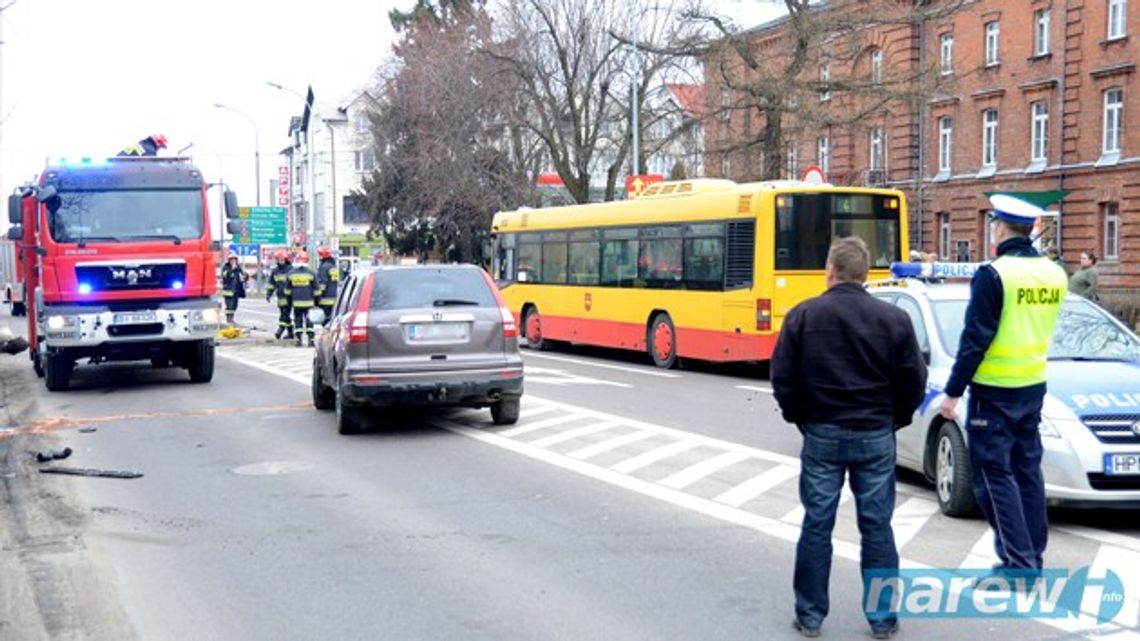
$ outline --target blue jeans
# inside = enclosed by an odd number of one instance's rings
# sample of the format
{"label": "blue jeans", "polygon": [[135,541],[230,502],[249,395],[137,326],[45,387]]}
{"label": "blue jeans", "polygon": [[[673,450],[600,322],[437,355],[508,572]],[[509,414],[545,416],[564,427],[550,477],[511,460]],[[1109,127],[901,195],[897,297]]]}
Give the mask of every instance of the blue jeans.
{"label": "blue jeans", "polygon": [[[849,483],[855,500],[861,537],[861,566],[863,570],[897,570],[899,561],[891,524],[895,501],[895,434],[891,426],[867,430],[855,430],[827,424],[805,424],[803,428],[802,466],[799,483],[800,498],[805,510],[800,539],[797,544],[794,576],[795,610],[800,623],[809,627],[819,627],[829,611],[828,589],[833,548],[831,538],[845,475],[849,475]],[[898,619],[888,602],[865,609],[872,628],[889,627]]]}

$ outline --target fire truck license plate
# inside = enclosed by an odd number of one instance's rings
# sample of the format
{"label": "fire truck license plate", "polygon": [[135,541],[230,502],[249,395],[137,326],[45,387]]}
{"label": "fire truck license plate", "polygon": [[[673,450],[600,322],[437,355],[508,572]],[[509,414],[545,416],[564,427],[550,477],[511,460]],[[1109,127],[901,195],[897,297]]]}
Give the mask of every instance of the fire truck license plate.
{"label": "fire truck license plate", "polygon": [[145,311],[143,312],[115,313],[113,316],[113,324],[119,325],[122,324],[140,324],[156,322],[157,318],[155,312],[151,311]]}

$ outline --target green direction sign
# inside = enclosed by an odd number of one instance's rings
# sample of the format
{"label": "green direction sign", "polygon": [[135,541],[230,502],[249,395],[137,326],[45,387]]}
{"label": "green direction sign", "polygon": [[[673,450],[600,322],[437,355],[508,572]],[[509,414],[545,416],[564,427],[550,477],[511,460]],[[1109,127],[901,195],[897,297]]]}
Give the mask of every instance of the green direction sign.
{"label": "green direction sign", "polygon": [[286,207],[240,207],[237,221],[240,231],[235,237],[236,242],[255,244],[282,245],[287,244],[287,232]]}

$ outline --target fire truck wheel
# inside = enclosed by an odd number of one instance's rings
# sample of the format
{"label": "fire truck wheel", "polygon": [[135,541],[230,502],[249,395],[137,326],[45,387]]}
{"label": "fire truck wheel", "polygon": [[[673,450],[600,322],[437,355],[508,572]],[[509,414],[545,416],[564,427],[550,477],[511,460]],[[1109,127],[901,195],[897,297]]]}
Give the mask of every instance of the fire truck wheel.
{"label": "fire truck wheel", "polygon": [[70,379],[74,365],[74,360],[64,353],[49,353],[45,354],[44,377],[46,386],[49,391],[66,391],[69,387]]}
{"label": "fire truck wheel", "polygon": [[214,373],[215,355],[215,346],[209,341],[199,341],[192,349],[189,356],[189,373],[191,381],[197,383],[205,383],[211,381]]}
{"label": "fire truck wheel", "polygon": [[42,378],[46,375],[42,364],[42,360],[38,354],[34,353],[31,358],[33,366],[33,369],[37,377]]}

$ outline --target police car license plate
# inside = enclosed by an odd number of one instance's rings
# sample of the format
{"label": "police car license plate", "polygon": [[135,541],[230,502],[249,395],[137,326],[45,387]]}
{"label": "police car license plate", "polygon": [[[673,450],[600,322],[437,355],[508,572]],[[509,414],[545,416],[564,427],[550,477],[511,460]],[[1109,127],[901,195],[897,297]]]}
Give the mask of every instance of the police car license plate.
{"label": "police car license plate", "polygon": [[128,324],[140,324],[156,322],[157,318],[155,312],[151,311],[146,311],[142,312],[131,312],[117,313],[113,314],[112,323],[117,325]]}
{"label": "police car license plate", "polygon": [[422,342],[446,340],[468,340],[468,323],[462,322],[442,322],[422,324],[414,323],[405,326],[408,340],[412,342]]}
{"label": "police car license plate", "polygon": [[1105,475],[1140,475],[1140,454],[1104,454],[1104,459]]}

